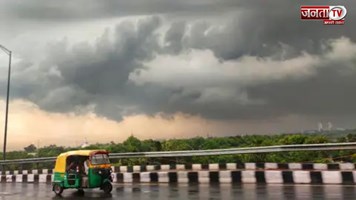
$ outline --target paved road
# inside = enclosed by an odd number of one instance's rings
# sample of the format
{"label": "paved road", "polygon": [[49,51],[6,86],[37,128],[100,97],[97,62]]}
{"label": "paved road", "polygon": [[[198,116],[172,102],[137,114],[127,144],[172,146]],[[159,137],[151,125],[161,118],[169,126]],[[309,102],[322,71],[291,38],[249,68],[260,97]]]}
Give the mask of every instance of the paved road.
{"label": "paved road", "polygon": [[134,200],[163,200],[167,199],[196,200],[235,199],[251,199],[272,200],[285,199],[289,200],[328,199],[356,199],[356,186],[349,186],[327,185],[321,186],[299,185],[256,185],[252,184],[238,185],[170,185],[166,184],[154,185],[115,185],[114,189],[111,195],[105,195],[102,191],[96,190],[87,190],[84,196],[80,196],[75,190],[64,190],[62,197],[56,197],[52,191],[50,185],[42,184],[7,183],[7,184],[2,183],[0,186],[0,200],[29,200],[60,199],[111,199]]}

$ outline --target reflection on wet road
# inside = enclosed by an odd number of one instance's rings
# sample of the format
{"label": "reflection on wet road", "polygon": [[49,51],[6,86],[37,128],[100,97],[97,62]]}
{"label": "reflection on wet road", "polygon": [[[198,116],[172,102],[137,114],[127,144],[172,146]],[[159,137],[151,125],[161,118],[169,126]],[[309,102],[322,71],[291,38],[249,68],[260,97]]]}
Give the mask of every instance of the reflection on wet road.
{"label": "reflection on wet road", "polygon": [[286,199],[291,200],[296,199],[300,200],[315,199],[356,199],[356,186],[336,185],[257,185],[253,184],[237,185],[207,185],[203,184],[199,185],[174,185],[170,184],[144,185],[115,185],[114,189],[111,195],[106,195],[101,191],[97,189],[93,190],[86,190],[84,196],[80,196],[75,190],[64,190],[62,197],[57,197],[51,190],[51,185],[42,184],[8,183],[0,183],[0,200],[26,200],[59,199],[111,199],[134,200],[155,200],[176,199],[189,200],[187,199],[202,200],[225,199],[260,199],[267,200]]}

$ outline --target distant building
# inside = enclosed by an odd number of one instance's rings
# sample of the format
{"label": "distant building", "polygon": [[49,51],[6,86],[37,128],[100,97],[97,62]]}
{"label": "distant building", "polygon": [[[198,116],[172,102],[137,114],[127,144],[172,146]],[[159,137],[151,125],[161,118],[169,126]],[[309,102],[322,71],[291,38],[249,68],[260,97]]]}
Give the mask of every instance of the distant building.
{"label": "distant building", "polygon": [[333,126],[331,122],[328,122],[328,126],[327,130],[330,131],[332,130]]}
{"label": "distant building", "polygon": [[90,145],[86,139],[84,143],[80,145],[81,148],[85,148],[89,146],[90,146]]}
{"label": "distant building", "polygon": [[321,122],[319,122],[318,125],[318,130],[319,132],[323,132],[323,126]]}
{"label": "distant building", "polygon": [[84,142],[81,146],[80,144],[80,148],[84,148],[90,146],[88,142]]}

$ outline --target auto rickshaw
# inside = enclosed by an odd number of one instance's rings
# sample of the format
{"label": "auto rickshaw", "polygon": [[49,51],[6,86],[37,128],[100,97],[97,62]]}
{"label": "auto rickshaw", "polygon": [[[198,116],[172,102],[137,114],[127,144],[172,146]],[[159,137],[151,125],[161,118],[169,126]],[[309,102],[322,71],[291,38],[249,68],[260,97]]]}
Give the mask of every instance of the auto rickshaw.
{"label": "auto rickshaw", "polygon": [[69,151],[61,154],[57,157],[54,170],[54,176],[52,184],[53,186],[53,190],[58,196],[62,193],[64,189],[78,189],[78,192],[84,193],[84,189],[95,188],[99,188],[106,193],[110,193],[112,190],[112,184],[111,167],[108,155],[108,151],[104,150],[78,150],[74,151]]}

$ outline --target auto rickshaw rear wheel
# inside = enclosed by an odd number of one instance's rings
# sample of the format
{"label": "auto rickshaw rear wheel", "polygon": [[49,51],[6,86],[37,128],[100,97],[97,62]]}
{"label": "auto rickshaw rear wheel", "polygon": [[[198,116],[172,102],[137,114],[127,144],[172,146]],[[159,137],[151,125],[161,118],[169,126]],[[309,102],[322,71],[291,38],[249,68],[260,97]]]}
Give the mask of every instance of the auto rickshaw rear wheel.
{"label": "auto rickshaw rear wheel", "polygon": [[80,195],[84,195],[84,190],[82,189],[78,189],[78,194]]}
{"label": "auto rickshaw rear wheel", "polygon": [[54,191],[56,195],[61,195],[61,194],[63,191],[63,187],[60,186],[60,184],[54,184],[53,187],[53,191]]}
{"label": "auto rickshaw rear wheel", "polygon": [[103,191],[108,194],[111,193],[111,192],[113,188],[111,183],[109,182],[105,182],[104,184],[103,182],[102,189]]}

